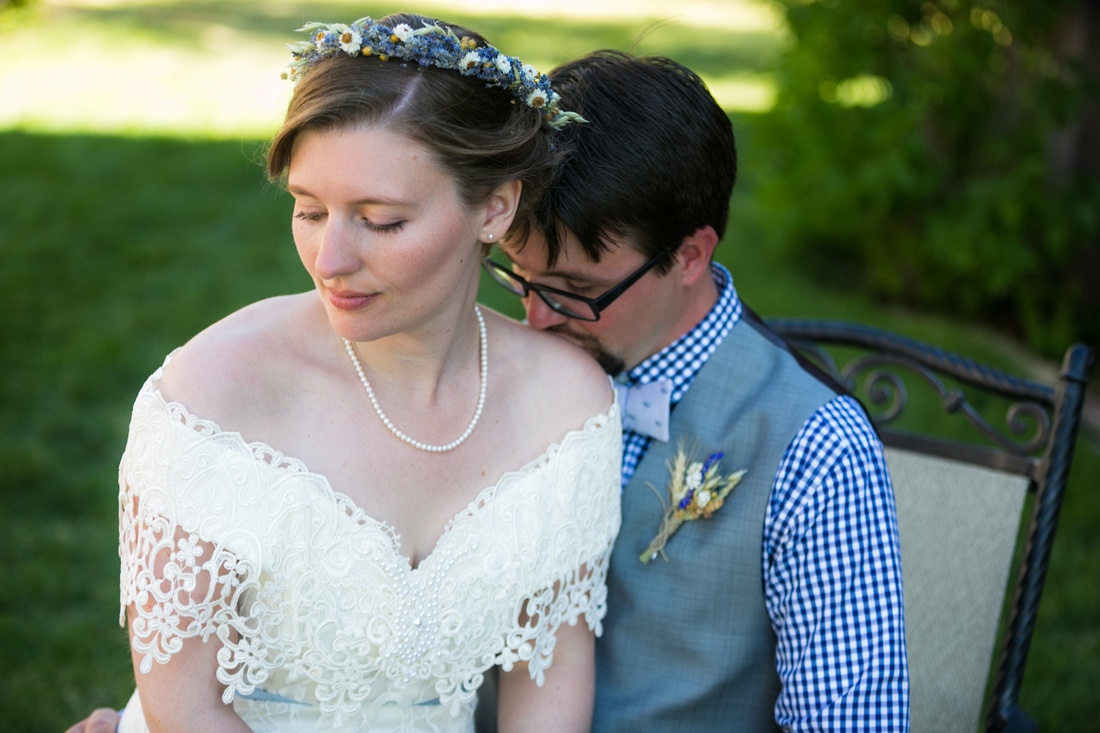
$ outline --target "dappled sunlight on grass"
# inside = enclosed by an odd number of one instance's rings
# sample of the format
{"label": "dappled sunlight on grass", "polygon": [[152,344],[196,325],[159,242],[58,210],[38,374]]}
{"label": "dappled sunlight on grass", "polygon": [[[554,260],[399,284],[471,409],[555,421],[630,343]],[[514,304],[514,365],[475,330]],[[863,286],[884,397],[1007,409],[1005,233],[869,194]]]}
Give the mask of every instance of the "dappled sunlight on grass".
{"label": "dappled sunlight on grass", "polygon": [[[178,134],[208,136],[265,136],[275,127],[289,87],[277,75],[286,58],[277,45],[227,25],[210,22],[198,24],[189,32],[171,33],[171,19],[160,31],[154,26],[134,25],[100,10],[50,4],[38,16],[3,39],[14,60],[0,71],[0,93],[9,103],[0,108],[0,125],[35,130]],[[67,39],[63,47],[56,44],[57,36]]]}
{"label": "dappled sunlight on grass", "polygon": [[[291,87],[278,76],[290,57],[283,44],[295,40],[294,29],[307,20],[353,20],[363,14],[383,15],[394,7],[371,2],[289,2],[180,0],[46,0],[0,32],[0,43],[8,60],[0,69],[0,129],[178,135],[211,138],[266,137],[276,128]],[[520,7],[505,0],[469,2],[432,0],[413,4],[417,10],[474,26],[500,48],[544,70],[601,47],[672,56],[700,73],[728,111],[763,111],[774,103],[774,86],[767,72],[784,37],[781,18],[771,6],[746,0],[701,0],[680,3],[667,0],[618,0],[596,3],[573,0],[531,0]]]}
{"label": "dappled sunlight on grass", "polygon": [[414,5],[424,13],[436,8],[441,11],[456,11],[478,16],[508,16],[539,19],[567,18],[573,20],[613,21],[635,23],[640,19],[655,21],[672,21],[699,28],[744,32],[749,31],[769,33],[779,32],[784,24],[781,11],[767,3],[742,0],[687,0],[681,3],[664,0],[529,0],[519,3],[514,0],[479,0],[475,2],[460,2],[444,0],[429,0]]}
{"label": "dappled sunlight on grass", "polygon": [[766,112],[774,107],[777,94],[775,86],[767,74],[743,74],[715,78],[708,75],[702,76],[715,99],[728,111],[757,112]]}

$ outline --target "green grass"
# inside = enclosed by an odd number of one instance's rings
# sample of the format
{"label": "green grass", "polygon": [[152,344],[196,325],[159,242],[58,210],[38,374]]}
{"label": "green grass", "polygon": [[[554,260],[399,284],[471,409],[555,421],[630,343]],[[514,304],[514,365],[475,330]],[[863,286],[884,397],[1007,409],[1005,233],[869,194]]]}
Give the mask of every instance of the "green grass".
{"label": "green grass", "polygon": [[[265,180],[257,160],[269,110],[229,116],[233,123],[139,118],[119,125],[93,111],[51,117],[53,107],[14,119],[0,116],[0,413],[0,731],[59,731],[98,705],[122,705],[134,685],[125,636],[118,626],[117,471],[133,397],[167,352],[213,321],[256,299],[308,288],[289,236],[289,199]],[[1090,729],[1100,717],[1100,539],[1100,438],[1080,440],[1021,700],[1046,730]],[[890,308],[794,273],[771,244],[753,205],[754,172],[758,167],[750,115],[735,115],[743,172],[719,259],[731,268],[740,294],[763,315],[814,315],[879,324],[1010,369],[1031,370],[1037,360],[1004,338],[971,324]],[[113,39],[121,49],[166,48],[186,65],[227,51],[210,38],[236,38],[248,48],[285,41],[286,29],[304,18],[349,18],[376,8],[335,2],[287,6],[248,0],[230,3],[160,1],[148,4],[80,5],[44,22],[28,21],[14,31],[0,23],[0,47],[17,49],[0,75],[0,97],[9,102],[12,64],[23,75],[35,70],[24,58],[50,28],[79,29],[84,38]],[[598,46],[629,47],[653,20],[481,17],[438,11],[483,30],[501,46],[548,66]],[[665,53],[694,66],[718,83],[765,78],[781,39],[775,30],[703,29],[688,22],[663,27],[643,40],[642,52]],[[216,64],[180,82],[179,94],[213,95],[221,80],[206,76]],[[482,302],[515,314],[517,309],[497,288],[484,288]],[[126,94],[134,94],[125,75],[101,74]],[[95,129],[122,130],[126,134],[88,134]]]}
{"label": "green grass", "polygon": [[281,193],[265,184],[260,169],[249,161],[256,144],[43,136],[5,132],[0,139],[0,233],[6,263],[0,271],[0,339],[4,379],[0,399],[0,473],[4,483],[0,519],[0,730],[59,730],[93,705],[124,702],[132,685],[126,642],[117,626],[116,473],[128,422],[128,405],[141,382],[166,354],[208,323],[254,299],[309,287],[295,259]]}

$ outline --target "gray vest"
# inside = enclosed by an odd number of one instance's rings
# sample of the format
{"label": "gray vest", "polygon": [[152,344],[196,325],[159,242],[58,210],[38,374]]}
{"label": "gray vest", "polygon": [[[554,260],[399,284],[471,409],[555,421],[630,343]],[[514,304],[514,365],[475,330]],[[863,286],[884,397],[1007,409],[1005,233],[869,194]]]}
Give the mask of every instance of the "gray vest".
{"label": "gray vest", "polygon": [[[669,443],[653,441],[623,495],[621,532],[616,542],[609,574],[608,612],[597,648],[597,686],[593,732],[675,731],[776,731],[773,711],[780,687],[775,667],[775,637],[765,608],[762,575],[762,524],[777,468],[793,437],[816,410],[836,395],[836,391],[806,371],[780,342],[747,312],[703,367],[685,397],[672,411]],[[721,450],[723,472],[746,468],[748,473],[714,516],[685,523],[666,545],[667,562],[659,557],[644,566],[637,558],[658,530],[663,508],[650,485],[664,496],[669,474],[667,463],[681,444],[695,448],[698,461]]]}

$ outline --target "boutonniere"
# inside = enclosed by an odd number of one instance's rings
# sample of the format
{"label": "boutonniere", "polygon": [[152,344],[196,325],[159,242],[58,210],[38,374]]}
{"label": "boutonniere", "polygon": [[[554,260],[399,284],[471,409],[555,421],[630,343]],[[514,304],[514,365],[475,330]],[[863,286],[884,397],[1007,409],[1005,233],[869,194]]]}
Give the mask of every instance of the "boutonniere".
{"label": "boutonniere", "polygon": [[666,543],[685,521],[709,517],[723,505],[724,500],[745,474],[746,470],[740,470],[725,476],[720,473],[720,461],[724,454],[720,452],[711,454],[705,462],[693,462],[689,464],[687,455],[682,445],[676,455],[669,463],[670,479],[667,485],[668,501],[658,495],[664,507],[664,513],[658,533],[639,558],[644,565],[660,553],[667,560],[663,549]]}

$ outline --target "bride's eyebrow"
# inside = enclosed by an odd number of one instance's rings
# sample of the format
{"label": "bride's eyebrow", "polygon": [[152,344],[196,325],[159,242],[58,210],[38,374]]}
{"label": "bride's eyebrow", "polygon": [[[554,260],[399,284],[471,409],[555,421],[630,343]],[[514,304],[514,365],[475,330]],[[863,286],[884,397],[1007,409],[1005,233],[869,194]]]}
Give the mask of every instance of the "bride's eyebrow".
{"label": "bride's eyebrow", "polygon": [[[355,200],[350,203],[354,206],[380,205],[385,206],[411,206],[411,203],[402,200],[371,196]],[[317,199],[318,197],[303,186],[297,185],[287,185],[287,191],[293,195]]]}

